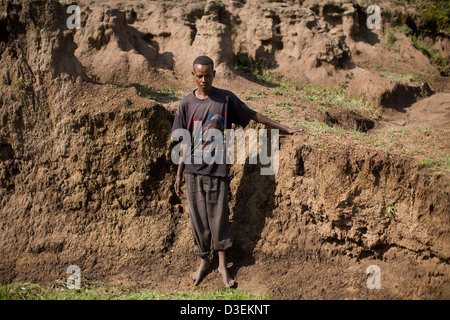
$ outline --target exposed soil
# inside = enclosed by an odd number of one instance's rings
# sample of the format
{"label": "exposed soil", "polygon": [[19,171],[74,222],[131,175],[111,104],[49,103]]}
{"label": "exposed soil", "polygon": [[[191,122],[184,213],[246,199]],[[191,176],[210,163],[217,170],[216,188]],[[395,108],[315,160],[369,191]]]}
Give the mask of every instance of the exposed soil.
{"label": "exposed soil", "polygon": [[[440,74],[439,68],[413,45],[411,38],[393,25],[403,8],[383,2],[383,29],[368,30],[365,26],[367,4],[363,1],[173,1],[80,1],[81,29],[67,30],[67,4],[55,1],[6,1],[1,4],[0,38],[0,282],[33,281],[49,285],[65,277],[68,265],[79,265],[84,279],[170,291],[223,289],[217,258],[213,255],[213,266],[197,288],[190,283],[189,275],[197,266],[185,198],[179,200],[173,189],[176,167],[171,160],[170,131],[178,99],[195,87],[190,75],[191,62],[199,54],[208,54],[216,61],[216,86],[232,90],[252,108],[288,125],[309,124],[308,132],[280,138],[280,168],[275,176],[260,175],[261,164],[230,165],[229,171],[231,231],[235,242],[228,256],[230,270],[237,283],[237,289],[270,294],[272,299],[450,299],[450,188],[448,170],[450,146],[450,89],[448,76]],[[342,88],[348,95],[372,102],[373,110],[351,109],[335,101],[317,99],[301,85],[308,83],[315,86]],[[272,77],[282,76],[282,84],[297,82],[295,87],[259,80],[233,66],[253,63],[272,68]],[[366,268],[375,264],[381,269],[381,289],[368,289]],[[448,47],[448,36],[441,33],[433,45],[438,49]],[[389,29],[396,34],[395,47],[385,45]],[[411,24],[418,17],[414,8],[407,8]],[[315,130],[317,123],[329,129]],[[252,122],[249,128],[263,128]]]}

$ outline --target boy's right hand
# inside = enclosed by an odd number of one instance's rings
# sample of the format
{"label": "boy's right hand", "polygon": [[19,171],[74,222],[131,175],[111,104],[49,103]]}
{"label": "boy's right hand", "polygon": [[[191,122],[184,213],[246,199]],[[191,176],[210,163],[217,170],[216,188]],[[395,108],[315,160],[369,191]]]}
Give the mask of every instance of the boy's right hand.
{"label": "boy's right hand", "polygon": [[181,177],[178,175],[177,174],[174,186],[175,192],[180,199],[182,194],[181,188],[182,180],[181,182]]}

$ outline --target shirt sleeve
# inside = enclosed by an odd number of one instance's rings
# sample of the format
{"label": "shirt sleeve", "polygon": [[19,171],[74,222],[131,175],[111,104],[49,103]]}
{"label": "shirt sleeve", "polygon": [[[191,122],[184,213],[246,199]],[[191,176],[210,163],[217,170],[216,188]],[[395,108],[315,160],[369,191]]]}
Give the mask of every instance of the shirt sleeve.
{"label": "shirt sleeve", "polygon": [[240,125],[243,127],[247,126],[247,125],[257,112],[251,109],[242,101],[234,94],[230,92],[228,104],[229,108],[228,107],[229,118],[230,122]]}
{"label": "shirt sleeve", "polygon": [[[174,120],[172,127],[171,133],[172,141],[174,138],[174,131],[178,129],[187,129],[186,118],[186,106],[184,102],[180,101]],[[180,136],[175,134],[175,138],[180,138],[178,137]]]}

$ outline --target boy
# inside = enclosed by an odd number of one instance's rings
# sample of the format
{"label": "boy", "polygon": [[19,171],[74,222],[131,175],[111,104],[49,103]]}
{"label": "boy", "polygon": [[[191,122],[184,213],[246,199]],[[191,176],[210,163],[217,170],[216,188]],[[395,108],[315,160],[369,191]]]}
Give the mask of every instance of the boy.
{"label": "boy", "polygon": [[[198,161],[198,151],[202,152],[209,151],[213,155],[215,151],[208,147],[209,141],[194,139],[194,152],[189,155],[189,159],[183,159],[182,149],[174,187],[177,195],[181,197],[182,174],[185,173],[186,190],[189,209],[190,222],[195,245],[198,249],[196,254],[201,260],[199,268],[191,276],[193,283],[197,285],[210,264],[208,256],[212,245],[213,250],[218,251],[219,261],[218,271],[222,274],[224,284],[229,287],[234,286],[234,281],[227,272],[225,251],[232,246],[232,241],[229,228],[228,211],[227,169],[225,161],[207,162],[203,160]],[[284,126],[249,108],[235,95],[229,91],[213,87],[212,84],[216,73],[212,59],[206,56],[199,56],[194,60],[192,74],[198,88],[186,96],[180,101],[172,129],[172,135],[176,129],[187,129],[191,135],[197,136],[200,130],[203,135],[210,129],[215,129],[224,134],[226,129],[231,129],[232,122],[245,127],[251,119],[290,134],[305,130],[304,126],[291,128]]]}

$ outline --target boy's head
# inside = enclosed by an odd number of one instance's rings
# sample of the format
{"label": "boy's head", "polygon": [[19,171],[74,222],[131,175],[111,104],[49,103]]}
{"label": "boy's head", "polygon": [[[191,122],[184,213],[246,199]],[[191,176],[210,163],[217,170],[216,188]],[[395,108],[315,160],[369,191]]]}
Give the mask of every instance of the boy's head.
{"label": "boy's head", "polygon": [[193,65],[193,69],[192,74],[196,82],[199,89],[207,94],[212,88],[213,80],[215,76],[214,63],[212,59],[206,56],[199,56],[194,60]]}
{"label": "boy's head", "polygon": [[203,56],[199,56],[194,60],[193,65],[193,66],[195,70],[195,65],[209,65],[211,66],[211,70],[214,70],[214,63],[212,59],[210,57],[202,55]]}

